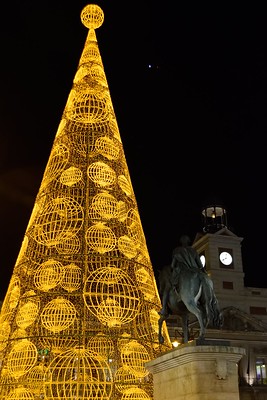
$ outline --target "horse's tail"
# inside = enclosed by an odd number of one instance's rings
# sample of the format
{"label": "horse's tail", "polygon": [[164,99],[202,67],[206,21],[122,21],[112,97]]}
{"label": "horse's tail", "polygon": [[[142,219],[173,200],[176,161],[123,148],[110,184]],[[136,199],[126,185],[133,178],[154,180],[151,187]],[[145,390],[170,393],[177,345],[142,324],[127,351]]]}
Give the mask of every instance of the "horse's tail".
{"label": "horse's tail", "polygon": [[202,281],[203,293],[205,308],[207,320],[206,322],[206,326],[210,324],[214,327],[219,328],[222,326],[222,314],[221,314],[218,301],[213,289],[213,284],[211,280],[208,276],[208,275],[203,274],[203,276],[201,280]]}

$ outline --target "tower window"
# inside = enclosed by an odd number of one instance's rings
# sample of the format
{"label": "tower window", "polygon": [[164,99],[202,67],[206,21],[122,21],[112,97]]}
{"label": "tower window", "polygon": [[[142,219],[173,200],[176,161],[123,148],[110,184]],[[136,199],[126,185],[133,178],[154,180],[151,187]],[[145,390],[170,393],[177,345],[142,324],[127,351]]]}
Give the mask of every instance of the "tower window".
{"label": "tower window", "polygon": [[223,289],[228,289],[233,290],[233,282],[223,281]]}
{"label": "tower window", "polygon": [[257,307],[251,306],[250,308],[250,312],[251,314],[260,315],[267,315],[266,308],[267,307]]}
{"label": "tower window", "polygon": [[251,294],[254,295],[258,295],[256,296],[261,295],[261,292],[260,291],[256,291],[252,290]]}

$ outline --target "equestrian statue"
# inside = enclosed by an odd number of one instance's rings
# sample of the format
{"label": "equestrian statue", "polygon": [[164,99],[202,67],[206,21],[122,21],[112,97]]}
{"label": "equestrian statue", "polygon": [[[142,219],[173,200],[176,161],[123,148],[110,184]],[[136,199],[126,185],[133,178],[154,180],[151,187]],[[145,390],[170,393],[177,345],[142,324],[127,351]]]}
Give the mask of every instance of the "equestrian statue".
{"label": "equestrian statue", "polygon": [[211,279],[207,274],[203,266],[197,251],[189,245],[190,239],[187,235],[183,235],[180,239],[180,246],[174,249],[171,264],[164,267],[159,271],[158,281],[159,283],[159,292],[162,304],[162,308],[159,313],[160,317],[158,322],[159,328],[159,343],[163,344],[164,340],[162,333],[162,323],[171,315],[176,315],[180,317],[182,322],[183,339],[183,343],[189,342],[189,317],[191,312],[198,320],[200,330],[198,338],[199,341],[204,340],[206,329],[208,325],[218,329],[222,327],[223,319],[216,296],[213,289],[213,283]]}

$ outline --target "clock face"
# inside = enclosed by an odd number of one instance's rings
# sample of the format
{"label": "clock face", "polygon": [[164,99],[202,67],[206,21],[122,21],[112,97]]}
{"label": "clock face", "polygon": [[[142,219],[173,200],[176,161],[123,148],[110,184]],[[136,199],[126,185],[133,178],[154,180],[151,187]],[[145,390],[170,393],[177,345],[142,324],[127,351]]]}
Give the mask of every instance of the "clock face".
{"label": "clock face", "polygon": [[205,255],[202,254],[200,257],[201,262],[203,266],[204,268],[206,263]]}
{"label": "clock face", "polygon": [[225,265],[229,265],[231,264],[233,260],[231,254],[229,252],[225,251],[224,251],[222,252],[221,252],[219,256],[221,263]]}

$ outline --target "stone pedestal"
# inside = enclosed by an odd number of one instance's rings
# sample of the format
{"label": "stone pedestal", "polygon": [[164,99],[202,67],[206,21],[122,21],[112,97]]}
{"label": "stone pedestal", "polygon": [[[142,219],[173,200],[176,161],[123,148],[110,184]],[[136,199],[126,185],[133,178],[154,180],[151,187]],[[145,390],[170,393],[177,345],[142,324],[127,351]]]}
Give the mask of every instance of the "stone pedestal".
{"label": "stone pedestal", "polygon": [[235,347],[220,345],[197,345],[195,341],[188,344],[179,346],[179,348],[168,352],[150,362],[146,363],[146,368],[153,374],[154,386],[154,400],[239,400],[238,373],[238,363],[245,353],[245,349]]}

